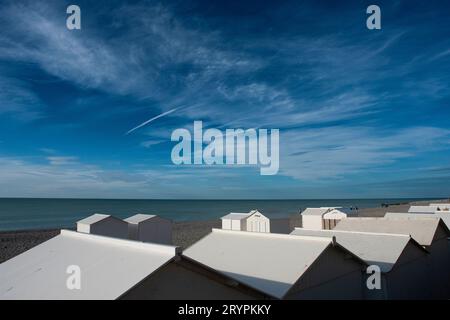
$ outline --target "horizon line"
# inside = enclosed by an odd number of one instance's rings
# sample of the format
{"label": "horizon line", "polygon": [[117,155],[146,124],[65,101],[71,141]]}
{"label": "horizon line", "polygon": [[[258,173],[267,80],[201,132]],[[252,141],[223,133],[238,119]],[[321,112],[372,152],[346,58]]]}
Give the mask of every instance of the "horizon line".
{"label": "horizon line", "polygon": [[20,199],[61,200],[132,200],[155,201],[297,201],[314,200],[312,201],[321,200],[409,200],[413,199],[422,200],[450,199],[450,197],[384,197],[364,198],[360,197],[354,198],[276,198],[272,199],[244,198],[175,198],[107,198],[69,197],[23,197],[19,196],[15,197],[1,197],[0,195],[0,200],[5,199]]}

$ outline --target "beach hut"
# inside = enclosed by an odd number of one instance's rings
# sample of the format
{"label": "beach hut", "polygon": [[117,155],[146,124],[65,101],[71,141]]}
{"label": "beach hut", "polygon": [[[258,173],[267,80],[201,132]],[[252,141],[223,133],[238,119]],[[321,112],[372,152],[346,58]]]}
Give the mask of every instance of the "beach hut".
{"label": "beach hut", "polygon": [[322,217],[323,221],[323,229],[333,229],[341,219],[347,218],[348,216],[352,216],[357,215],[357,212],[349,208],[348,209],[340,208],[331,208],[330,211],[326,212]]}
{"label": "beach hut", "polygon": [[187,249],[183,255],[235,280],[276,299],[359,299],[363,297],[361,285],[362,277],[362,271],[365,267],[365,263],[360,259],[338,244],[331,238],[293,236],[280,234],[253,232],[243,232],[217,229],[213,229],[212,232]]}
{"label": "beach hut", "polygon": [[348,217],[357,215],[357,210],[352,208],[334,207],[322,207],[318,208],[308,208],[304,210],[301,214],[302,218],[302,227],[308,229],[318,230],[325,229],[333,229],[340,220]]}
{"label": "beach hut", "polygon": [[270,219],[258,211],[253,209],[250,213],[250,214],[246,220],[246,231],[255,232],[263,232],[267,233],[271,232],[271,230],[270,226],[271,222]]}
{"label": "beach hut", "polygon": [[115,217],[110,215],[96,213],[77,222],[77,230],[78,232],[94,234],[126,239],[128,236],[128,224],[121,219]]}
{"label": "beach hut", "polygon": [[156,215],[141,214],[137,214],[123,220],[128,223],[128,235],[129,239],[147,242],[166,244],[172,244],[172,221],[168,219],[163,218]]}
{"label": "beach hut", "polygon": [[306,236],[329,237],[335,236],[337,242],[363,260],[370,266],[376,266],[381,270],[380,289],[374,288],[369,289],[366,282],[373,273],[365,274],[362,285],[364,292],[365,299],[428,299],[432,297],[432,289],[427,278],[423,276],[428,272],[428,253],[424,248],[408,235],[386,234],[349,231],[325,230],[311,230],[300,228],[295,228],[291,235]]}
{"label": "beach hut", "polygon": [[[270,220],[266,217],[256,210],[253,210],[248,213],[231,213],[221,217],[222,225],[222,229],[227,230],[243,231],[264,232],[270,232]],[[252,218],[249,225],[249,220],[252,216]]]}
{"label": "beach hut", "polygon": [[182,256],[178,247],[120,239],[70,231],[62,230],[61,234],[5,262],[0,265],[0,300],[12,299],[67,300],[78,299],[85,300],[96,299],[175,299],[179,300],[208,299],[265,299],[266,295],[237,282],[223,274],[207,268],[196,262]]}
{"label": "beach hut", "polygon": [[429,262],[429,268],[427,276],[433,284],[433,298],[448,298],[450,291],[450,274],[449,243],[448,239],[450,232],[442,219],[430,218],[411,218],[409,219],[388,217],[390,218],[350,218],[344,219],[336,226],[335,230],[359,231],[366,232],[404,234],[409,235],[421,245],[430,253],[428,258]]}
{"label": "beach hut", "polygon": [[301,213],[302,219],[302,227],[305,228],[310,229],[319,230],[323,229],[323,215],[331,210],[327,208],[307,208]]}

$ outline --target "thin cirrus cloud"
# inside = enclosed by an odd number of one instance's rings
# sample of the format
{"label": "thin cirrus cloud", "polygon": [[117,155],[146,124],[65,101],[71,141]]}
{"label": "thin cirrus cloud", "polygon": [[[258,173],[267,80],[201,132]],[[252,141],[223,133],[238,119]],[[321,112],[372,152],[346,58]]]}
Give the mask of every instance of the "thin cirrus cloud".
{"label": "thin cirrus cloud", "polygon": [[51,156],[46,158],[52,166],[61,166],[77,164],[78,163],[78,159],[77,157],[69,156]]}
{"label": "thin cirrus cloud", "polygon": [[377,169],[381,166],[401,160],[410,159],[414,160],[418,156],[433,152],[444,152],[449,149],[450,130],[430,127],[413,127],[394,132],[381,132],[375,128],[357,127],[330,127],[326,128],[302,130],[301,133],[295,130],[283,134],[284,143],[281,147],[281,157],[280,173],[303,180],[340,179],[354,175],[362,171],[370,172],[371,169]]}
{"label": "thin cirrus cloud", "polygon": [[174,108],[170,110],[162,113],[147,120],[135,127],[127,131],[126,134],[127,135],[145,126],[158,119],[168,115],[178,110],[178,108]]}
{"label": "thin cirrus cloud", "polygon": [[7,115],[22,121],[32,121],[43,117],[44,115],[41,109],[42,103],[38,96],[30,90],[29,85],[19,80],[13,78],[0,75],[0,115]]}
{"label": "thin cirrus cloud", "polygon": [[[248,111],[244,118],[247,122],[264,120],[251,118],[263,105],[269,117],[279,115],[281,123],[286,119],[309,121],[312,114],[324,115],[321,119],[345,118],[346,110],[339,101],[344,96],[353,94],[340,92],[314,101],[313,106],[309,103],[300,103],[287,92],[272,85],[260,83],[224,85],[224,80],[239,73],[258,70],[264,67],[263,60],[248,57],[229,48],[219,48],[220,38],[213,33],[187,29],[166,9],[161,6],[143,8],[139,6],[125,6],[121,8],[119,21],[127,25],[130,31],[125,35],[117,36],[110,44],[96,37],[72,33],[59,26],[53,9],[46,7],[34,11],[12,6],[8,10],[11,21],[15,21],[18,27],[13,29],[12,34],[26,35],[31,40],[29,46],[21,44],[11,46],[11,42],[7,42],[5,54],[6,58],[37,62],[45,71],[62,79],[74,82],[82,87],[92,87],[124,94],[132,93],[142,98],[168,98],[170,103],[180,101],[193,104],[192,111],[185,114],[189,117],[223,118],[222,122],[230,122],[230,111],[241,111],[244,104]],[[328,87],[359,79],[365,70],[374,62],[370,47],[344,44],[337,39],[309,40],[304,38],[288,39],[279,44],[278,55],[281,63],[297,68],[313,82],[327,80]],[[162,86],[155,79],[163,71],[188,62],[196,67],[193,72],[172,81],[169,87]],[[300,62],[289,60],[293,58],[286,53],[302,52],[305,58]],[[376,51],[380,52],[390,46],[400,36],[395,36]],[[179,86],[180,90],[173,99],[170,95],[170,88]],[[110,46],[119,43],[130,43],[130,39],[139,39],[130,46]],[[242,98],[240,102],[235,103],[227,91]],[[330,100],[338,102],[335,106],[328,106]],[[39,49],[32,46],[35,41],[40,43]],[[354,106],[350,111],[354,117],[356,111]],[[142,55],[143,51],[149,56],[146,60]],[[343,68],[348,70],[342,77]],[[149,95],[149,91],[159,93]]]}
{"label": "thin cirrus cloud", "polygon": [[[132,66],[119,63],[121,59],[112,52],[101,40],[82,36],[69,32],[66,28],[62,28],[56,14],[55,9],[46,4],[33,5],[30,1],[24,5],[10,5],[5,8],[5,14],[2,18],[7,24],[9,32],[0,39],[1,51],[0,56],[7,59],[35,63],[46,72],[63,80],[75,82],[78,86],[98,88],[108,87],[119,92],[125,92],[129,85],[134,79],[139,80],[136,74],[125,83],[120,80],[122,76],[134,71]],[[20,42],[13,41],[7,35],[13,37],[19,35],[27,41]],[[39,42],[39,46],[34,45]]]}

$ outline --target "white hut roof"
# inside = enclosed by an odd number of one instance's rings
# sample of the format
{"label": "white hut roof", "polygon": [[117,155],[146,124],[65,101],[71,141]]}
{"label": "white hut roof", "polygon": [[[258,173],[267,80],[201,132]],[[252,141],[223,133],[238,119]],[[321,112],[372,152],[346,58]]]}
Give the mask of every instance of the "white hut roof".
{"label": "white hut roof", "polygon": [[247,218],[254,213],[251,212],[249,213],[230,213],[220,218],[223,219],[238,220],[242,220]]}
{"label": "white hut roof", "polygon": [[[154,272],[173,259],[178,253],[177,247],[126,240],[62,230],[61,234],[5,262],[0,265],[0,299],[116,299]],[[78,265],[81,270],[81,290],[69,290],[66,286],[67,279],[70,275],[66,273],[68,265]]]}
{"label": "white hut roof", "polygon": [[265,214],[262,213],[257,210],[252,210],[249,212],[249,216],[247,217],[256,216],[268,218]]}
{"label": "white hut roof", "polygon": [[154,215],[144,214],[136,214],[134,215],[129,217],[123,220],[125,221],[132,224],[138,224],[144,221],[152,219],[158,216]]}
{"label": "white hut roof", "polygon": [[316,260],[332,243],[332,238],[306,237],[295,237],[288,235],[248,232],[213,229],[211,233],[187,249],[183,254],[188,257],[216,270],[235,280],[276,298],[282,298],[288,291]]}
{"label": "white hut roof", "polygon": [[354,211],[341,209],[331,209],[331,210],[327,212],[322,216],[326,217],[328,215],[339,214],[343,214],[347,216],[352,215],[357,215],[357,211],[355,209]]}
{"label": "white hut roof", "polygon": [[410,209],[409,207],[408,212],[425,213],[434,213],[437,209],[437,207],[431,206],[410,206]]}
{"label": "white hut roof", "polygon": [[400,219],[376,218],[367,218],[350,218],[342,219],[336,226],[334,230],[358,231],[367,232],[397,234],[406,234],[411,235],[412,238],[422,245],[426,246],[431,245],[439,225],[439,219],[412,219],[408,220]]}
{"label": "white hut roof", "polygon": [[326,213],[332,210],[333,209],[326,207],[328,208],[307,208],[300,214],[303,215],[314,215],[321,216]]}
{"label": "white hut roof", "polygon": [[388,234],[373,233],[349,231],[327,230],[314,230],[299,228],[295,228],[290,235],[327,237],[335,236],[337,242],[371,266],[373,264],[379,266],[382,272],[388,272],[392,270],[408,243],[412,242],[421,249],[423,250],[421,246],[408,235]]}
{"label": "white hut roof", "polygon": [[110,216],[112,215],[102,214],[97,213],[90,216],[78,221],[77,223],[82,224],[91,225],[103,220],[110,217],[120,220],[120,219]]}
{"label": "white hut roof", "polygon": [[441,219],[447,227],[448,228],[450,229],[450,213],[444,213],[446,212],[440,213],[404,213],[388,212],[385,214],[385,218],[394,219]]}

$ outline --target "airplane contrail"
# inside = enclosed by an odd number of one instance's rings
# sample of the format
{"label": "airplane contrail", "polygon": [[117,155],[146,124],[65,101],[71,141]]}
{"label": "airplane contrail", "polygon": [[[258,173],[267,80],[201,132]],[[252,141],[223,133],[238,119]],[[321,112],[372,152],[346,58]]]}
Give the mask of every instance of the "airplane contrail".
{"label": "airplane contrail", "polygon": [[157,119],[172,113],[178,109],[179,108],[175,108],[160,114],[144,122],[128,131],[125,135],[127,135],[136,130],[152,122]]}

